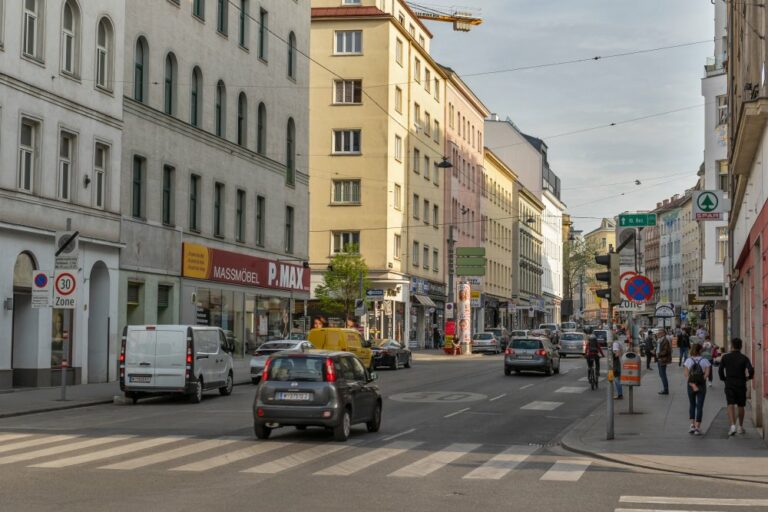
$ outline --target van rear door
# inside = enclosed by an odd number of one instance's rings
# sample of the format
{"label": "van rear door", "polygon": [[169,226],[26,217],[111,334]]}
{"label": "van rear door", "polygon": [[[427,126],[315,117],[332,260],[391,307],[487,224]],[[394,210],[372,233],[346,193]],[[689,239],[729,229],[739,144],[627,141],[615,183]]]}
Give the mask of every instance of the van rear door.
{"label": "van rear door", "polygon": [[158,326],[156,332],[156,353],[155,376],[155,386],[163,388],[176,388],[183,389],[185,385],[187,336],[187,328],[175,326]]}
{"label": "van rear door", "polygon": [[128,326],[126,336],[125,363],[125,385],[131,388],[155,387],[155,377],[156,357],[155,353],[156,337],[156,326]]}

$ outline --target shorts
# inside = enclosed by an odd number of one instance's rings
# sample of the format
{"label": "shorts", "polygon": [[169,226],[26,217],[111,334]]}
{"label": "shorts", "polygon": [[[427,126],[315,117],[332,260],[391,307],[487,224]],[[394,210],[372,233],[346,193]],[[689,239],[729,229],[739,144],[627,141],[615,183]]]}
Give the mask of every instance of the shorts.
{"label": "shorts", "polygon": [[725,389],[725,393],[726,399],[728,405],[735,405],[739,407],[745,407],[746,403],[746,385],[726,385]]}

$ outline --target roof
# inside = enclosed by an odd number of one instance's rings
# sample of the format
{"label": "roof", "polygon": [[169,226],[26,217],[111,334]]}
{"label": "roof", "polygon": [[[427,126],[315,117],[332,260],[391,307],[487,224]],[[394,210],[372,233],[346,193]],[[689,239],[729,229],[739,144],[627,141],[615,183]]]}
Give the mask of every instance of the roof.
{"label": "roof", "polygon": [[374,6],[361,6],[357,7],[316,7],[311,9],[311,17],[329,17],[378,16],[385,15],[389,16],[388,14]]}

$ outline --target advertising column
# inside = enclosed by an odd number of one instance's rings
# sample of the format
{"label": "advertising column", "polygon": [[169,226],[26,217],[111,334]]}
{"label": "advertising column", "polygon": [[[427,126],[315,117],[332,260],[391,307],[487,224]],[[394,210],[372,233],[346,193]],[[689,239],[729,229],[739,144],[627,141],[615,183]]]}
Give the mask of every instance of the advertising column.
{"label": "advertising column", "polygon": [[471,324],[472,320],[471,297],[471,286],[467,283],[461,283],[458,285],[457,316],[458,321],[456,339],[456,343],[460,344],[460,349],[462,354],[467,354],[471,353]]}

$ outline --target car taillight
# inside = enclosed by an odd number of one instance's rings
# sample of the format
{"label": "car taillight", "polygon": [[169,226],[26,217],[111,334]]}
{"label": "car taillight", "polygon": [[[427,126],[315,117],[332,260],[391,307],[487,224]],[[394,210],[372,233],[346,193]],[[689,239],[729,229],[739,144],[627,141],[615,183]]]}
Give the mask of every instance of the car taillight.
{"label": "car taillight", "polygon": [[267,359],[262,374],[261,381],[264,382],[268,380],[268,375],[269,371],[272,361],[271,359]]}
{"label": "car taillight", "polygon": [[547,353],[545,349],[540,349],[535,353],[540,356],[546,356]]}
{"label": "car taillight", "polygon": [[185,377],[188,381],[191,377],[193,368],[193,351],[192,340],[190,336],[187,339],[186,364],[186,368]]}
{"label": "car taillight", "polygon": [[334,364],[332,358],[327,358],[325,362],[325,382],[336,382],[336,373]]}
{"label": "car taillight", "polygon": [[127,338],[123,337],[121,343],[121,348],[119,358],[119,363],[120,379],[124,379],[125,375],[125,361],[126,343],[126,339]]}
{"label": "car taillight", "polygon": [[505,350],[505,355],[514,355],[515,353],[514,349],[508,348]]}

